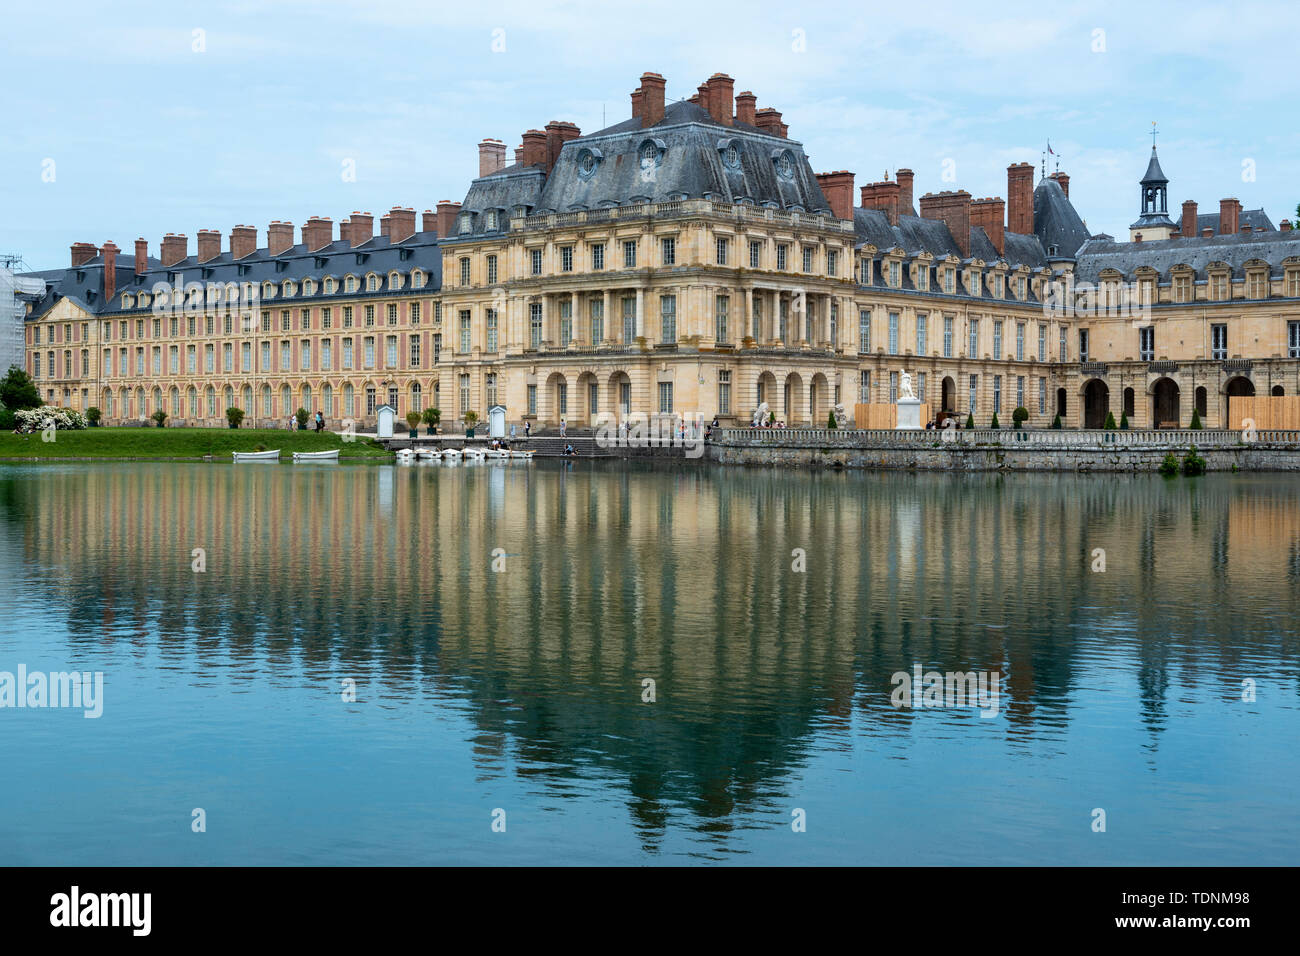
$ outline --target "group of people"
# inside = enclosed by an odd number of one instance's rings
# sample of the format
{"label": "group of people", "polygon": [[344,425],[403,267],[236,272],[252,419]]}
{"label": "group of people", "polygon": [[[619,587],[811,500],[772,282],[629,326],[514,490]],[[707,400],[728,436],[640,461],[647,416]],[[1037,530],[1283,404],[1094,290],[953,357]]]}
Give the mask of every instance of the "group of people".
{"label": "group of people", "polygon": [[770,418],[758,423],[751,422],[750,428],[786,428],[786,423],[782,420]]}
{"label": "group of people", "polygon": [[290,430],[308,430],[309,421],[313,431],[318,433],[324,431],[326,423],[323,415],[320,411],[316,411],[313,416],[310,416],[307,422],[299,422],[296,416],[292,415],[288,417],[287,428]]}

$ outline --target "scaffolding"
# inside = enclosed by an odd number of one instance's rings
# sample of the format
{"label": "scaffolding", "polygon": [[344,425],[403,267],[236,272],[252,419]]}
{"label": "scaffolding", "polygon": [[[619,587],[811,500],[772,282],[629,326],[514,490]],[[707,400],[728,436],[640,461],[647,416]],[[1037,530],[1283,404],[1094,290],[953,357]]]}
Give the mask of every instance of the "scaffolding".
{"label": "scaffolding", "polygon": [[28,303],[44,294],[45,284],[43,279],[21,274],[27,270],[20,255],[0,254],[0,377],[12,365],[26,368],[24,322]]}

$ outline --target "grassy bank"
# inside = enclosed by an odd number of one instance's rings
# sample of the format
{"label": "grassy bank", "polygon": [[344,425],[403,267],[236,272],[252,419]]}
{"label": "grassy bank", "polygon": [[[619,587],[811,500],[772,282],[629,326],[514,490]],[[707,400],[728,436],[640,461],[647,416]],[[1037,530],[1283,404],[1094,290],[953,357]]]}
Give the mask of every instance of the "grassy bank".
{"label": "grassy bank", "polygon": [[0,433],[0,459],[201,459],[209,455],[218,460],[231,461],[231,451],[255,451],[260,444],[267,449],[281,449],[283,460],[290,460],[292,452],[340,449],[340,459],[383,460],[390,458],[390,453],[372,440],[358,437],[347,443],[337,434],[266,429],[165,428],[96,428],[78,431],[57,431],[53,442],[43,442],[40,433],[25,435]]}

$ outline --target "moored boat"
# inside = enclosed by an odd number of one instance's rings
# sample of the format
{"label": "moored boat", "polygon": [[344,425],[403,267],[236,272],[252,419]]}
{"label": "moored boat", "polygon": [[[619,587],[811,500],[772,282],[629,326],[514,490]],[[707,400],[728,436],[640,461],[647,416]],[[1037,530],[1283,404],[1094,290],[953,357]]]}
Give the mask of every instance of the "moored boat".
{"label": "moored boat", "polygon": [[279,461],[280,449],[250,452],[232,452],[233,462],[275,461]]}
{"label": "moored boat", "polygon": [[293,461],[297,462],[324,461],[337,461],[339,457],[339,449],[331,449],[333,450],[314,452],[293,452]]}

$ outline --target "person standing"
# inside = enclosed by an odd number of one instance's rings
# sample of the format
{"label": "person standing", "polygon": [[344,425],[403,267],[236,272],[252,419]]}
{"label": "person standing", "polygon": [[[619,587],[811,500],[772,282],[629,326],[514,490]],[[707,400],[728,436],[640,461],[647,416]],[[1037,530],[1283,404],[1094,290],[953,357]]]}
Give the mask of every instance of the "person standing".
{"label": "person standing", "polygon": [[562,438],[566,437],[566,421],[562,418],[560,423],[559,430],[560,437]]}
{"label": "person standing", "polygon": [[511,423],[509,437],[511,441],[514,441],[516,437],[516,423]]}
{"label": "person standing", "polygon": [[525,439],[530,438],[531,434],[531,421],[525,422]]}

